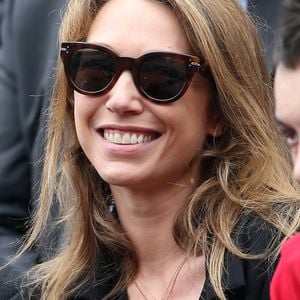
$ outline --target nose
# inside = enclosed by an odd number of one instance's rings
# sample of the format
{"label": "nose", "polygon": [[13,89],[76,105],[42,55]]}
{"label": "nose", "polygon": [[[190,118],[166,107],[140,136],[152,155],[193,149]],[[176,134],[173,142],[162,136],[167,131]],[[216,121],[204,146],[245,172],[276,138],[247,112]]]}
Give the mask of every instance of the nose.
{"label": "nose", "polygon": [[119,78],[112,89],[108,93],[108,99],[106,103],[106,107],[107,109],[120,115],[133,114],[140,114],[143,110],[143,105],[142,101],[141,96],[135,86],[134,81],[130,72],[128,71],[124,71]]}

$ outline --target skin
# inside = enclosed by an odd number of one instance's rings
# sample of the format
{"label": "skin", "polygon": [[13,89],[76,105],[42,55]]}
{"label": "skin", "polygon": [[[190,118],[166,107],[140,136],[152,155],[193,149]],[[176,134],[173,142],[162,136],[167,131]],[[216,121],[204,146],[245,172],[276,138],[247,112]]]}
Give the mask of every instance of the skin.
{"label": "skin", "polygon": [[[180,100],[171,104],[161,105],[151,102],[140,95],[135,86],[130,71],[124,71],[113,88],[104,95],[92,97],[75,93],[75,123],[79,141],[85,153],[101,177],[110,185],[121,223],[138,251],[140,268],[136,278],[153,296],[162,297],[175,271],[186,255],[178,246],[172,237],[172,227],[174,218],[178,210],[195,188],[194,184],[199,169],[202,146],[208,134],[215,134],[217,125],[216,116],[208,109],[209,99],[209,82],[197,73],[187,91]],[[189,54],[193,54],[181,26],[167,6],[146,0],[111,0],[101,9],[93,23],[88,35],[87,41],[104,45],[112,49],[121,56],[138,57],[148,52],[159,51],[170,51]],[[204,283],[205,277],[204,256],[189,259],[184,265],[177,279],[178,284],[173,287],[172,298],[177,299],[198,299]],[[146,134],[157,138],[148,142],[134,145],[122,145],[109,142],[103,136],[104,130],[122,135],[126,133]],[[129,299],[141,299],[141,295],[132,283],[128,288]],[[140,14],[144,10],[147,14]]]}
{"label": "skin", "polygon": [[294,165],[294,169],[293,170],[295,178],[300,182],[300,143],[299,145],[300,128],[300,65],[294,69],[287,68],[283,63],[279,63],[277,67],[275,76],[274,89],[276,105],[276,117],[282,129],[283,135],[285,136],[290,149]]}

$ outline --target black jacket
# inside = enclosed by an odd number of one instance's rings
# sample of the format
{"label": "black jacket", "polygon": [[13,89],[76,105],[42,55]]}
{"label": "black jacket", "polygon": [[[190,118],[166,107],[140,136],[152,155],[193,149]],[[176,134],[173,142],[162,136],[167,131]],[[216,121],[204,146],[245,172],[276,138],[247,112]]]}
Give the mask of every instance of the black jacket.
{"label": "black jacket", "polygon": [[[260,259],[252,260],[242,259],[232,254],[227,251],[225,257],[225,274],[223,278],[225,285],[225,292],[227,300],[269,300],[269,290],[270,282],[276,263],[271,263],[266,260]],[[235,229],[234,239],[241,248],[248,253],[255,254],[259,253],[267,249],[272,241],[275,233],[271,226],[267,225],[259,219],[251,217],[245,217]],[[78,295],[74,295],[70,300],[100,300],[112,289],[113,281],[104,285],[98,285],[96,281],[88,286],[86,286],[79,291]],[[207,276],[202,294],[199,293],[199,300],[216,300],[218,299],[212,288],[209,280]],[[22,293],[17,293],[11,300],[29,300],[27,290]],[[125,290],[122,294],[111,300],[129,300]],[[32,298],[38,300],[39,296]],[[100,278],[102,274],[98,274]]]}

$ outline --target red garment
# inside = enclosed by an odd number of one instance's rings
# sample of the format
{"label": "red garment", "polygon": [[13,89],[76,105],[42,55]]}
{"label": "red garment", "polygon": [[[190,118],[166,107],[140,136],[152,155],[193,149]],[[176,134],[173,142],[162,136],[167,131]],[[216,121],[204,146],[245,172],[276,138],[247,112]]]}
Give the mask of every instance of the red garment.
{"label": "red garment", "polygon": [[270,294],[272,300],[300,300],[300,233],[299,233],[287,241],[283,245],[281,249],[281,256],[277,267],[275,272],[271,283]]}

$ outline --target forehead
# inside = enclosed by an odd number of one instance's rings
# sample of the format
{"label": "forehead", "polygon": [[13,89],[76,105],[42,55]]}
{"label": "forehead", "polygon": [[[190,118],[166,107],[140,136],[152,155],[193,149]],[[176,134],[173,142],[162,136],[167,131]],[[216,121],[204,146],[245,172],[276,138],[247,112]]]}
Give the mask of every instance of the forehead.
{"label": "forehead", "polygon": [[98,13],[92,25],[88,34],[87,41],[92,42],[106,44],[110,46],[121,54],[127,55],[138,56],[146,52],[155,51],[172,51],[190,53],[190,47],[183,30],[180,24],[176,18],[172,10],[167,5],[153,1],[147,0],[110,0]]}
{"label": "forehead", "polygon": [[289,125],[294,126],[300,127],[300,65],[295,69],[291,69],[284,66],[280,62],[276,70],[274,85],[275,100],[276,106],[276,116],[279,120],[284,122]]}

